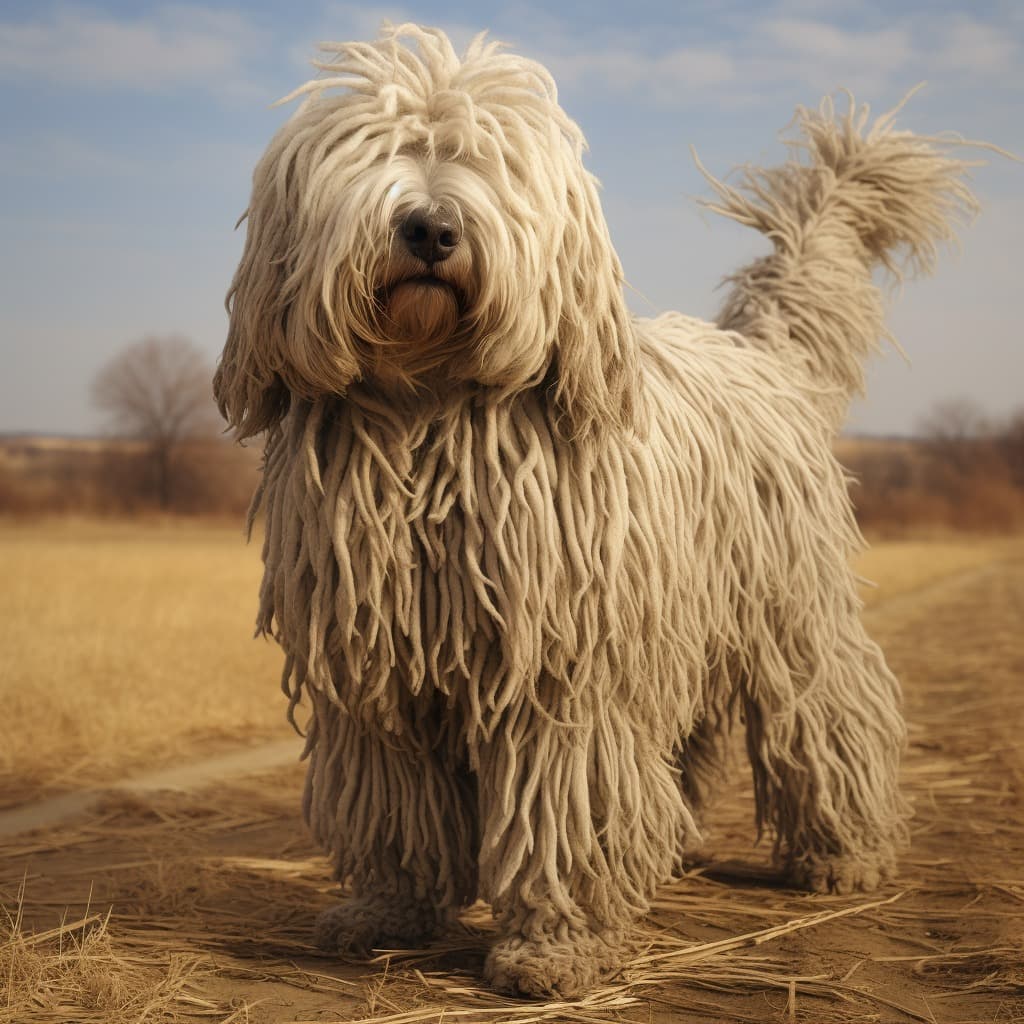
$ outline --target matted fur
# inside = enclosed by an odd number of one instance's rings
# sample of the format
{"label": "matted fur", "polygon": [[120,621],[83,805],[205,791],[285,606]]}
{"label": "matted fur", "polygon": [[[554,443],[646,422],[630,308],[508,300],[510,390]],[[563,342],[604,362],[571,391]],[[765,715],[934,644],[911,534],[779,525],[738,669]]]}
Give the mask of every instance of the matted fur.
{"label": "matted fur", "polygon": [[[614,965],[628,926],[700,836],[699,820],[735,710],[742,710],[756,786],[758,819],[796,880],[819,889],[872,888],[889,874],[906,829],[896,778],[903,733],[897,684],[862,626],[849,554],[861,544],[830,440],[883,325],[871,269],[900,251],[926,268],[952,214],[971,209],[960,163],[929,141],[852,111],[837,120],[829,103],[799,119],[811,160],[748,175],[742,192],[716,183],[723,212],[769,233],[776,251],[738,274],[719,327],[673,313],[652,320],[629,317],[593,178],[581,167],[582,135],[558,106],[553,82],[541,67],[477,38],[460,60],[443,33],[401,25],[373,43],[327,46],[326,76],[298,90],[307,97],[257,166],[245,252],[231,291],[231,329],[215,385],[222,411],[243,436],[267,430],[264,478],[252,510],[267,514],[259,630],[274,634],[287,652],[285,687],[294,704],[305,691],[313,704],[305,814],[355,896],[319,921],[318,940],[334,949],[423,940],[478,894],[492,903],[503,930],[485,971],[500,989],[578,994]],[[396,237],[401,218],[421,204],[457,217],[464,240],[427,285]],[[410,336],[408,305],[423,294],[423,343]]]}

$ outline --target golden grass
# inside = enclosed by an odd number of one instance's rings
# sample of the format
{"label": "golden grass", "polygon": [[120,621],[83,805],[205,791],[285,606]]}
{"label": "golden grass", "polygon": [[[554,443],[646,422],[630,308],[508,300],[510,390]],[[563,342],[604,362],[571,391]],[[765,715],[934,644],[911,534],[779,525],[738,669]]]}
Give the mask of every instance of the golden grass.
{"label": "golden grass", "polygon": [[[240,527],[179,521],[116,522],[61,519],[35,524],[0,521],[0,643],[4,658],[0,695],[5,711],[0,731],[0,805],[22,801],[43,790],[70,789],[112,781],[189,753],[290,735],[278,686],[281,655],[275,644],[251,639],[260,569],[258,541],[246,546]],[[933,540],[883,541],[857,559],[858,572],[879,584],[862,592],[868,606],[920,589],[944,577],[1024,553],[1022,539],[942,537]]]}
{"label": "golden grass", "polygon": [[922,589],[938,581],[998,561],[1024,558],[1024,536],[996,537],[939,534],[930,539],[896,540],[879,540],[854,560],[854,568],[865,581],[861,593],[867,607]]}
{"label": "golden grass", "polygon": [[211,972],[207,956],[195,954],[127,951],[120,949],[109,932],[110,913],[91,913],[43,932],[27,933],[22,928],[23,889],[14,912],[3,909],[4,920],[0,925],[0,979],[4,996],[0,1004],[0,1024],[27,1024],[31,1021],[93,1021],[99,1024],[167,1024],[213,1016],[222,1022],[229,1020],[230,1007],[199,995],[199,985]]}
{"label": "golden grass", "polygon": [[282,656],[274,643],[252,640],[260,566],[258,545],[246,546],[240,529],[202,524],[54,521],[36,525],[0,523],[0,647],[3,651],[0,696],[4,712],[0,735],[0,803],[42,788],[74,787],[118,778],[125,772],[168,760],[190,748],[288,735],[283,699],[277,688]]}

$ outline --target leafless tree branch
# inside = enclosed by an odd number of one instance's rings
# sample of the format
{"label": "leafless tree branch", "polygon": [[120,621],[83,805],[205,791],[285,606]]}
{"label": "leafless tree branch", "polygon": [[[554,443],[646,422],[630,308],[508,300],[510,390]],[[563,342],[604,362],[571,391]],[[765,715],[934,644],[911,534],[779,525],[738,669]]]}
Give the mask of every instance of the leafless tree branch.
{"label": "leafless tree branch", "polygon": [[160,505],[167,509],[172,501],[171,470],[175,451],[185,442],[213,436],[217,432],[219,423],[211,392],[212,366],[200,350],[186,337],[171,335],[147,337],[126,347],[101,368],[93,382],[92,396],[95,405],[106,414],[115,434],[148,442],[154,459]]}

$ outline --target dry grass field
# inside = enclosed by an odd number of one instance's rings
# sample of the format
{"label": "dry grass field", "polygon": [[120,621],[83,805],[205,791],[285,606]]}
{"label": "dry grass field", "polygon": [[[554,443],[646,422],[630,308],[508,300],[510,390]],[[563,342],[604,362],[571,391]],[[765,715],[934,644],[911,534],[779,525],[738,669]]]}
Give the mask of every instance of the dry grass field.
{"label": "dry grass field", "polygon": [[232,745],[288,735],[277,685],[282,659],[275,643],[252,640],[260,566],[258,542],[247,547],[240,528],[171,521],[150,524],[55,519],[40,525],[0,521],[0,649],[3,653],[0,695],[5,713],[0,724],[0,806],[54,790],[114,780],[129,772]]}
{"label": "dry grass field", "polygon": [[[767,844],[753,845],[751,795],[740,764],[718,807],[708,861],[664,889],[636,939],[636,954],[620,976],[579,1002],[537,1004],[495,997],[478,985],[490,928],[486,907],[471,908],[458,931],[426,951],[383,951],[373,963],[322,957],[307,944],[313,915],[334,898],[327,867],[305,835],[299,813],[301,766],[222,781],[201,790],[134,795],[114,792],[74,820],[46,830],[0,836],[0,1023],[92,1021],[103,1024],[207,1020],[230,1024],[305,1024],[362,1020],[385,1024],[452,1021],[804,1022],[810,1024],[919,1021],[946,1024],[1024,1020],[1024,600],[1024,538],[936,538],[881,543],[859,559],[858,570],[878,584],[865,590],[868,622],[905,685],[910,738],[903,779],[915,806],[913,842],[897,882],[871,896],[825,897],[787,890],[769,869]],[[210,753],[286,736],[275,648],[250,639],[259,555],[231,528],[177,524],[129,525],[62,522],[0,526],[3,733],[0,748],[1,791],[9,805],[61,790],[108,783],[159,765],[191,764]]]}

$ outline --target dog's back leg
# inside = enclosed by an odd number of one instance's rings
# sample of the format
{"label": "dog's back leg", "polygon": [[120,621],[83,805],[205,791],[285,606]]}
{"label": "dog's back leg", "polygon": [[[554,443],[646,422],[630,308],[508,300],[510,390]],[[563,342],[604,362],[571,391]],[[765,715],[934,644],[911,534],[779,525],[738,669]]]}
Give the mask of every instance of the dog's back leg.
{"label": "dog's back leg", "polygon": [[314,710],[304,808],[315,838],[329,851],[338,881],[351,881],[352,897],[319,915],[316,928],[316,943],[326,950],[364,952],[381,945],[420,946],[476,896],[476,813],[472,779],[465,767],[452,762],[426,722],[422,721],[395,736],[358,722],[321,694],[313,693]]}
{"label": "dog's back leg", "polygon": [[[738,674],[734,672],[712,672],[705,701],[705,711],[684,741],[676,759],[680,774],[680,783],[685,801],[705,837],[708,823],[707,811],[725,777],[735,712],[735,691],[731,681]],[[698,846],[685,849],[684,854],[696,853]]]}
{"label": "dog's back leg", "polygon": [[898,764],[906,733],[899,709],[899,686],[887,667],[881,652],[865,633],[851,595],[846,595],[847,610],[833,621],[831,630],[794,628],[796,609],[782,611],[790,620],[774,624],[772,640],[762,643],[759,660],[742,690],[748,749],[753,770],[759,830],[767,826],[775,835],[775,852],[796,884],[820,891],[870,890],[892,875],[896,853],[905,840],[906,807],[897,789]]}

